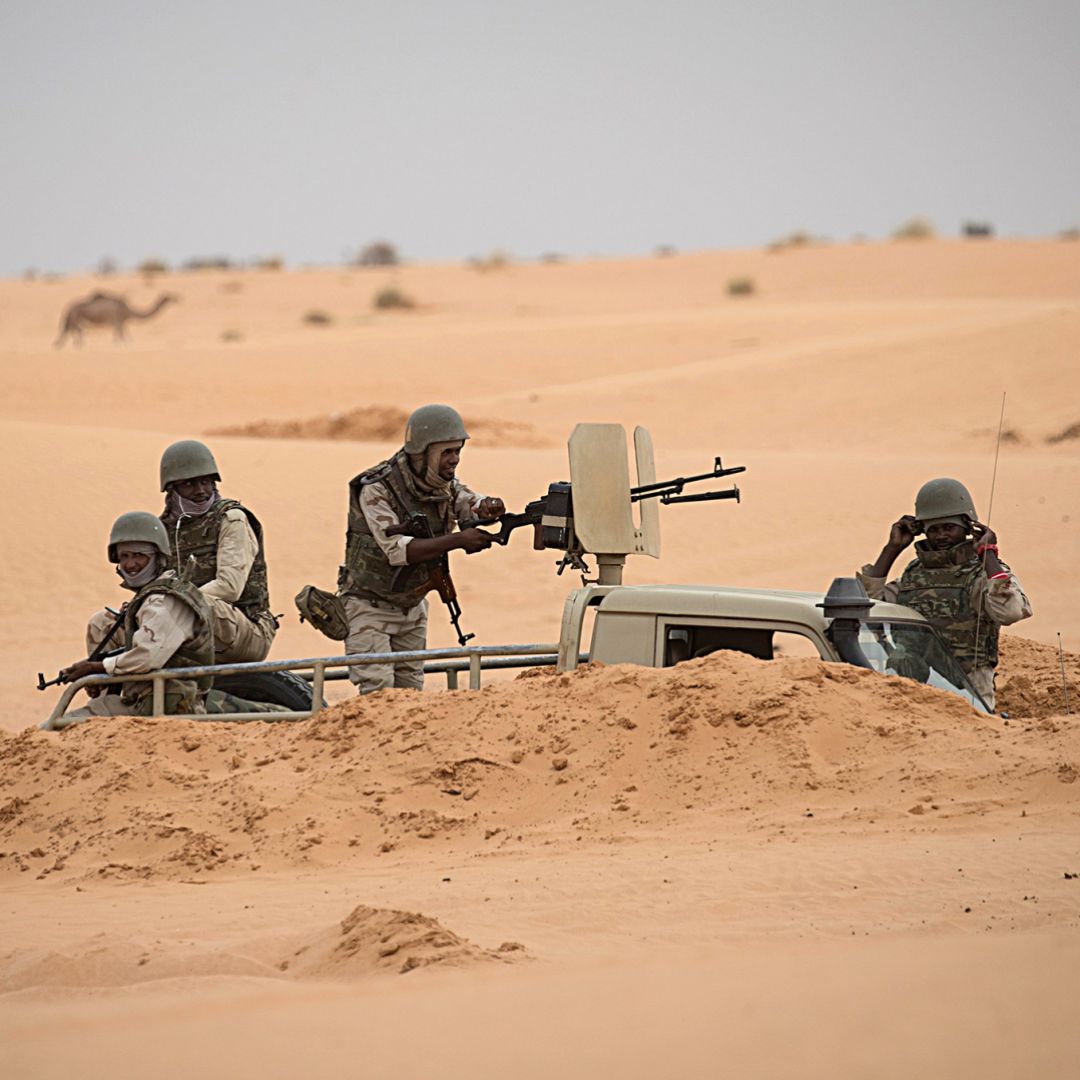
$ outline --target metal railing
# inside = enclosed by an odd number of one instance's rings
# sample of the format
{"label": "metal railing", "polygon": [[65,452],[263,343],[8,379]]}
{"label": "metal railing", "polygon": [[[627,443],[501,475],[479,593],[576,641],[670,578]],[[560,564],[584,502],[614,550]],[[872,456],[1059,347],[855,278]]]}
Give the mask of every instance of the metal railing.
{"label": "metal railing", "polygon": [[[474,646],[382,653],[369,653],[188,667],[125,675],[88,675],[66,686],[51,714],[40,726],[42,730],[59,730],[87,718],[70,718],[66,710],[77,692],[85,687],[150,682],[152,686],[150,717],[169,715],[177,719],[236,722],[253,720],[286,721],[308,719],[322,707],[324,682],[348,679],[348,669],[355,666],[423,661],[425,674],[446,674],[448,690],[458,689],[458,674],[468,671],[468,690],[481,688],[481,674],[484,670],[556,665],[558,658],[557,644],[536,643],[515,645]],[[165,686],[170,680],[295,670],[312,685],[312,705],[308,710],[240,713],[165,714]]]}

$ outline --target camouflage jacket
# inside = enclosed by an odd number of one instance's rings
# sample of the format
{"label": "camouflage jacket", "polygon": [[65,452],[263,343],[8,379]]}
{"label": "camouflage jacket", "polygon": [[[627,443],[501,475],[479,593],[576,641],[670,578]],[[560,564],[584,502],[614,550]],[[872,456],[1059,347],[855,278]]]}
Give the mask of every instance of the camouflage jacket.
{"label": "camouflage jacket", "polygon": [[[163,514],[161,518],[170,534],[178,574],[189,574],[190,580],[210,597],[227,600],[253,620],[269,610],[268,578],[262,526],[253,513],[236,500],[219,498],[205,514],[175,517]],[[248,535],[233,535],[238,529],[254,538],[254,552]],[[229,550],[228,558],[221,558],[227,545]],[[188,571],[192,556],[196,562]]]}

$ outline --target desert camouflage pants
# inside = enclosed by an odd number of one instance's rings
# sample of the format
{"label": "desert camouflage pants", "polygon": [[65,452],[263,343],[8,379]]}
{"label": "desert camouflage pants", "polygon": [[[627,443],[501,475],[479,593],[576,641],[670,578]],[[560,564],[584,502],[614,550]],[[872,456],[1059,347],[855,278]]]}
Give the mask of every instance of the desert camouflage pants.
{"label": "desert camouflage pants", "polygon": [[[371,652],[401,652],[425,649],[428,605],[426,598],[405,613],[385,604],[346,595],[344,600],[350,633],[345,640],[346,650],[349,654]],[[389,688],[423,689],[423,662],[404,663],[355,666],[350,669],[350,679],[362,694]]]}
{"label": "desert camouflage pants", "polygon": [[[262,660],[267,656],[276,632],[276,626],[269,614],[264,614],[255,622],[228,602],[207,597],[213,624],[216,663],[235,663]],[[108,632],[116,617],[102,609],[92,616],[87,627],[87,656]],[[112,638],[108,649],[121,648],[124,643],[122,626]]]}

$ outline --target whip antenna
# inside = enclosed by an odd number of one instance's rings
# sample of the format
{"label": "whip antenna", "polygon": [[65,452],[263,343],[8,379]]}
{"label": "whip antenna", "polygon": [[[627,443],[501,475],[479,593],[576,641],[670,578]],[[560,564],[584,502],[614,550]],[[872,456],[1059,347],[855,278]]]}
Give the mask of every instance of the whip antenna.
{"label": "whip antenna", "polygon": [[1065,668],[1061,634],[1059,630],[1057,634],[1058,642],[1059,660],[1061,671],[1065,711],[1066,715],[1070,714],[1068,691]]}
{"label": "whip antenna", "polygon": [[[986,520],[986,526],[989,531],[991,521],[1001,443],[1002,439],[1006,397],[1007,392],[1003,391],[1002,397],[991,484]],[[974,655],[972,667],[972,673],[978,666],[981,623],[983,604],[980,604],[976,616]],[[985,582],[986,567],[988,552],[984,550],[981,562]]]}

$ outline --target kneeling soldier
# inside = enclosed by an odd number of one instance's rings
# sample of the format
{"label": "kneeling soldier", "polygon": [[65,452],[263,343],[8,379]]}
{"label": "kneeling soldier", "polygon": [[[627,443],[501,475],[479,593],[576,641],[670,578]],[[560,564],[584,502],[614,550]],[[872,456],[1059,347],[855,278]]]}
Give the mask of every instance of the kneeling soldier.
{"label": "kneeling soldier", "polygon": [[[168,569],[170,550],[167,532],[158,518],[149,512],[134,511],[121,515],[112,527],[108,545],[108,559],[115,564],[124,588],[136,593],[124,608],[122,652],[95,661],[80,660],[60,672],[62,682],[71,682],[91,674],[127,675],[147,673],[164,668],[204,666],[214,663],[214,640],[209,605],[200,590]],[[72,719],[83,720],[93,716],[150,715],[152,704],[152,682],[120,683],[120,693],[98,693],[87,707],[66,714]],[[196,679],[166,682],[165,703],[167,713],[203,713],[211,678]],[[92,622],[87,635],[88,652],[92,652],[102,638],[99,626]]]}

